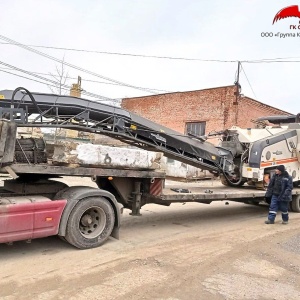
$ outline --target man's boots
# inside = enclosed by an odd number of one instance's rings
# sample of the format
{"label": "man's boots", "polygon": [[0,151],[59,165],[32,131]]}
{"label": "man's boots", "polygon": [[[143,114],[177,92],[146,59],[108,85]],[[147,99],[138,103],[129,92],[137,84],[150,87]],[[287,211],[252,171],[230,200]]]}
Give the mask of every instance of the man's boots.
{"label": "man's boots", "polygon": [[268,219],[268,220],[265,221],[265,224],[274,224],[274,221]]}

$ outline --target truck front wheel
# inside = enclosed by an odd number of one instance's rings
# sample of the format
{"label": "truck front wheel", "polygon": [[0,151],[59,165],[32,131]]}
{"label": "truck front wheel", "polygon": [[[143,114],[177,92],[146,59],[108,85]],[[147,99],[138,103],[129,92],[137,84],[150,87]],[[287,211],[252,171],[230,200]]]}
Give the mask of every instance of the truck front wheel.
{"label": "truck front wheel", "polygon": [[110,235],[114,227],[115,219],[114,211],[109,201],[102,197],[91,197],[85,198],[78,202],[70,214],[67,224],[65,239],[71,244],[80,249],[85,249],[97,247],[104,243]]}

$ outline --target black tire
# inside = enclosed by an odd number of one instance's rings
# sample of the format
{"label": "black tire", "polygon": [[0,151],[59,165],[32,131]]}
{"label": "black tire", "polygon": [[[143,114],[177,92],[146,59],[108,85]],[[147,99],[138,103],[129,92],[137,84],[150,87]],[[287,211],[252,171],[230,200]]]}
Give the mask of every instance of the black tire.
{"label": "black tire", "polygon": [[293,195],[292,198],[291,207],[293,212],[295,212],[299,213],[300,211],[300,195]]}
{"label": "black tire", "polygon": [[114,211],[109,201],[102,197],[98,196],[99,197],[90,197],[80,200],[73,209],[70,215],[67,223],[65,239],[74,246],[80,249],[86,249],[98,247],[106,241],[110,235],[114,227],[115,219]]}

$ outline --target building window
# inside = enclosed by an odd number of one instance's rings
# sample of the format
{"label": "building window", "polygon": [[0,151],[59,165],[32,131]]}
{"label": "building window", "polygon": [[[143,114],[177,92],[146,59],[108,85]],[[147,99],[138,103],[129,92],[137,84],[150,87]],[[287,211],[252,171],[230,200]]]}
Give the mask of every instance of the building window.
{"label": "building window", "polygon": [[201,136],[205,135],[205,132],[206,122],[188,122],[190,123],[186,123],[186,134],[188,134],[190,133],[196,136]]}

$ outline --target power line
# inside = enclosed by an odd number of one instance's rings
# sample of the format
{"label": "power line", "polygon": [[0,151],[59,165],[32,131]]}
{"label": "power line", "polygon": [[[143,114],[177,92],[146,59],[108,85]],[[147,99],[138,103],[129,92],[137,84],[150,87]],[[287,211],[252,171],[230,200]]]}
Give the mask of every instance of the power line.
{"label": "power line", "polygon": [[[82,81],[96,83],[111,85],[120,86],[124,86],[119,84],[110,82],[106,82],[94,80],[82,78]],[[54,76],[56,75],[50,74],[30,71],[30,73],[42,75],[47,76]],[[162,92],[173,93],[170,91],[164,90],[151,88],[151,90],[154,90]],[[65,78],[70,79],[78,80],[76,79],[78,78],[73,77],[66,76]],[[12,69],[8,68],[6,69],[11,70]],[[0,69],[4,69],[6,68],[0,68]]]}
{"label": "power line", "polygon": [[[57,86],[53,85],[34,79],[24,76],[11,72],[4,70],[1,68],[0,71],[1,72],[7,73],[15,76],[23,78],[29,80],[39,83],[49,86],[55,87]],[[62,89],[67,90],[66,88],[62,87]]]}
{"label": "power line", "polygon": [[241,67],[243,72],[245,76],[252,91],[256,99],[257,99],[257,97],[255,93],[249,80],[241,63]]}
{"label": "power line", "polygon": [[266,60],[260,60],[246,61],[242,61],[240,62],[246,63],[250,63],[254,64],[257,63],[299,63],[300,61],[300,60],[274,60],[270,59],[268,60],[264,59]]}
{"label": "power line", "polygon": [[278,58],[267,58],[252,60],[253,61],[269,61],[276,60],[274,61],[280,60],[295,59],[299,59],[300,57],[280,57]]}
{"label": "power line", "polygon": [[[218,62],[229,63],[238,62],[235,60],[229,60],[209,59],[190,58],[180,57],[161,56],[155,55],[134,54],[128,53],[113,52],[103,51],[92,50],[80,49],[70,48],[58,47],[50,46],[30,45],[26,45],[26,46],[38,48],[42,48],[60,50],[72,51],[81,52],[91,53],[104,54],[112,55],[127,56],[137,57],[148,58],[164,59],[177,60],[195,61],[210,62]],[[16,44],[9,42],[5,42],[7,43],[0,42],[0,44],[3,44],[14,45]]]}
{"label": "power line", "polygon": [[70,67],[71,68],[84,72],[94,76],[109,81],[131,88],[148,92],[148,93],[157,94],[157,93],[149,89],[147,89],[139,87],[116,80],[109,78],[88,70],[82,68],[72,64],[66,62],[49,55],[46,54],[42,52],[31,48],[25,45],[13,40],[1,35],[0,34],[0,39],[5,40],[5,41],[20,47],[24,49],[44,57],[57,62],[59,63],[63,63],[65,65]]}
{"label": "power line", "polygon": [[[13,70],[20,72],[25,73],[30,76],[35,77],[44,81],[48,83],[44,83],[44,84],[48,85],[50,83],[51,86],[57,87],[58,83],[55,81],[41,76],[22,69],[16,67],[6,63],[0,61],[0,65],[1,64]],[[99,99],[103,101],[114,101],[115,99],[108,98],[100,95],[95,94],[90,92],[84,91],[82,91],[82,94],[95,98]],[[61,84],[61,87],[66,90],[67,89],[68,90],[72,87],[64,84]],[[15,74],[10,72],[11,73],[10,74],[18,76],[18,75]],[[6,71],[1,70],[0,71],[4,72]],[[43,82],[38,81],[37,82],[41,83]],[[21,76],[24,78],[27,78],[23,76]],[[8,73],[10,73],[9,72],[5,72]]]}
{"label": "power line", "polygon": [[[154,55],[137,54],[127,53],[115,52],[103,51],[93,50],[81,49],[61,47],[50,46],[34,45],[28,45],[22,44],[25,46],[37,48],[41,48],[59,50],[92,53],[112,55],[125,56],[139,57],[146,58],[166,59],[175,60],[198,61],[205,62],[214,62],[231,63],[235,63],[239,61],[242,63],[252,63],[275,62],[300,62],[300,61],[296,60],[289,60],[292,59],[296,59],[300,58],[300,57],[288,57],[270,58],[266,58],[250,60],[232,60],[210,59],[193,58],[181,57],[164,56]],[[0,44],[7,45],[17,45],[12,42],[0,42]]]}
{"label": "power line", "polygon": [[[2,72],[10,74],[14,76],[20,77],[28,80],[32,81],[49,86],[56,87],[58,86],[47,83],[34,79],[24,76],[17,74],[12,72],[6,71],[2,69],[1,71],[0,69],[0,72]],[[111,99],[109,100],[94,100],[95,102],[106,101],[110,102],[115,103],[115,101],[119,101],[122,99]],[[69,91],[69,89],[64,87],[60,87],[64,90],[67,91]],[[92,93],[91,95],[93,95]],[[88,93],[87,94],[88,96]]]}

